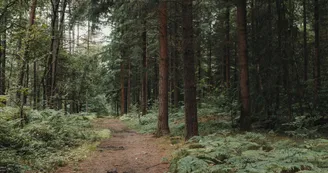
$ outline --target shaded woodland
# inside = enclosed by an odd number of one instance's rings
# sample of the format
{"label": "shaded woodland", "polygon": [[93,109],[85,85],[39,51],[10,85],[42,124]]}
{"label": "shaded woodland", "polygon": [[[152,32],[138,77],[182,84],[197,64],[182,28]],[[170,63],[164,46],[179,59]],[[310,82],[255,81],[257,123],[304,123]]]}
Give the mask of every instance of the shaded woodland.
{"label": "shaded woodland", "polygon": [[[159,0],[118,1],[107,0],[0,0],[0,123],[0,158],[11,158],[17,150],[21,151],[25,140],[19,136],[23,128],[36,132],[35,138],[39,140],[39,133],[48,136],[41,140],[47,140],[57,133],[64,135],[58,140],[64,142],[53,147],[57,149],[67,145],[72,146],[82,144],[84,140],[98,140],[102,138],[89,131],[85,132],[84,136],[73,131],[83,128],[92,128],[88,125],[75,124],[71,121],[90,121],[80,116],[91,114],[99,116],[133,117],[137,119],[141,129],[148,128],[146,119],[151,126],[152,132],[158,137],[176,135],[176,129],[180,130],[184,140],[194,139],[201,136],[206,138],[208,128],[213,133],[221,133],[221,126],[213,131],[211,122],[203,126],[205,120],[227,121],[230,131],[272,133],[287,136],[326,139],[328,127],[327,103],[328,97],[328,74],[325,70],[327,64],[328,36],[328,1],[322,0],[176,0],[169,1]],[[56,127],[58,122],[74,128],[70,130],[77,138],[68,145],[64,141],[69,134]],[[247,133],[239,138],[248,143],[250,138],[256,140],[259,136],[246,137],[252,133]],[[16,156],[10,160],[0,161],[0,166],[16,163]],[[316,170],[305,165],[298,165],[298,170]],[[175,172],[179,172],[179,166],[178,162],[172,162]],[[225,159],[210,160],[219,165]],[[6,133],[12,134],[13,138],[8,139]],[[182,124],[179,128],[172,122]],[[41,165],[32,169],[42,169]],[[48,129],[52,133],[44,134]],[[57,114],[62,118],[56,120]],[[186,163],[193,161],[187,158]],[[20,170],[15,166],[10,168]]]}

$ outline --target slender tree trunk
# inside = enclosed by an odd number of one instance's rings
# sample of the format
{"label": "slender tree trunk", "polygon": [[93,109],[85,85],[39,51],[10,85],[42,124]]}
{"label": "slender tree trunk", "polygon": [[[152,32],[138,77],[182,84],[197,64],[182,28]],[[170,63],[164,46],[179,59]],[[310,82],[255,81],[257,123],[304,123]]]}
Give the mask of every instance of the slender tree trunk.
{"label": "slender tree trunk", "polygon": [[125,63],[121,62],[120,73],[120,79],[121,83],[120,81],[121,89],[121,106],[120,104],[121,108],[120,106],[121,110],[120,115],[124,115],[125,111],[125,83],[124,74],[125,74],[124,70],[125,72],[124,68],[124,64]]}
{"label": "slender tree trunk", "polygon": [[[6,60],[7,40],[7,14],[3,14],[2,19],[2,24],[4,28],[3,32],[1,36],[1,44],[0,42],[1,47],[0,52],[1,50],[0,63],[0,95],[5,95],[6,93]],[[4,4],[7,4],[7,1],[5,1]]]}
{"label": "slender tree trunk", "polygon": [[2,39],[2,48],[0,64],[1,64],[0,71],[1,69],[0,74],[1,72],[0,76],[1,80],[0,78],[1,83],[0,90],[0,95],[5,95],[6,93],[6,31],[3,32],[5,32]]}
{"label": "slender tree trunk", "polygon": [[53,107],[53,99],[55,80],[55,69],[57,55],[56,51],[57,51],[56,45],[57,47],[57,42],[59,42],[58,37],[58,15],[60,0],[51,0],[52,4],[52,10],[51,29],[51,34],[50,51],[51,53],[48,58],[48,68],[46,74],[46,88],[47,102],[47,106],[51,108]]}
{"label": "slender tree trunk", "polygon": [[[7,29],[6,29],[2,32],[4,32],[2,36],[1,45],[1,50],[0,65],[1,63],[0,72],[0,78],[1,84],[0,89],[0,95],[5,95],[6,93],[6,59],[7,41],[6,42],[7,36]],[[6,17],[4,17],[4,24],[6,28],[7,22]]]}
{"label": "slender tree trunk", "polygon": [[[60,44],[63,43],[63,37],[65,29],[65,17],[67,2],[67,0],[62,0],[60,18],[59,25],[56,42],[55,49],[55,56],[53,56],[52,71],[52,76],[51,93],[52,91],[51,96],[56,96],[59,92],[57,86],[57,75],[58,71],[57,66],[58,68],[58,63],[60,47],[60,46],[64,44]],[[59,98],[54,98],[57,99],[61,99]],[[57,109],[59,109],[58,106]]]}
{"label": "slender tree trunk", "polygon": [[80,24],[78,21],[77,26],[77,32],[76,45],[76,52],[79,52],[79,47],[80,47],[79,43],[80,39]]}
{"label": "slender tree trunk", "polygon": [[[193,27],[193,31],[197,37],[193,38],[197,44],[193,44],[194,53],[195,57],[195,74],[196,72],[195,81],[196,79],[195,83],[201,83],[203,76],[202,62],[201,64],[202,58],[202,49],[201,45],[204,43],[200,42],[203,40],[198,37],[202,34],[201,31],[201,27],[200,29],[201,20],[200,22],[201,15],[198,15]],[[200,98],[199,99],[203,98],[203,91],[204,87],[202,84],[197,91],[196,89],[196,97]],[[182,29],[183,27],[183,22],[185,21],[182,21]],[[181,53],[184,54],[184,53],[185,52]],[[183,38],[182,39],[184,42]],[[201,106],[200,104],[199,106]],[[182,9],[183,11],[183,8]],[[184,33],[184,30],[183,31]]]}
{"label": "slender tree trunk", "polygon": [[290,32],[286,32],[286,36],[289,37],[285,40],[289,40],[289,44],[288,42],[285,42],[285,47],[286,49],[289,45],[290,47],[291,48],[283,50],[287,53],[285,53],[286,57],[285,59],[285,63],[284,63],[287,69],[287,74],[285,75],[287,80],[287,84],[285,89],[287,93],[287,97],[288,113],[289,120],[292,121],[292,102],[291,87],[291,83],[292,83],[290,79],[292,72],[290,72],[290,68],[292,69],[290,61],[290,59],[293,59],[294,53],[293,51],[286,51],[289,50],[295,50],[295,48],[293,40],[296,40],[296,38],[293,38],[293,29],[294,17],[293,19],[294,13],[294,8],[292,0],[289,0],[288,3],[289,14],[291,14],[291,16],[289,18],[290,23],[289,24],[289,28]]}
{"label": "slender tree trunk", "polygon": [[[120,47],[121,55],[120,73],[120,88],[121,86],[120,93],[121,97],[120,98],[120,114],[121,116],[125,114],[127,112],[125,111],[126,105],[126,94],[125,81],[126,73],[125,66],[126,68],[125,55],[126,57],[125,49],[125,45],[123,45]],[[122,27],[121,30],[121,38],[123,41],[125,32],[126,29]],[[122,25],[124,22],[125,21],[122,21]]]}
{"label": "slender tree trunk", "polygon": [[38,97],[39,90],[38,89],[39,80],[38,79],[37,61],[34,61],[33,66],[33,77],[34,75],[33,80],[34,80],[33,83],[33,108],[36,109],[37,109],[38,101],[39,98]]}
{"label": "slender tree trunk", "polygon": [[315,48],[314,65],[314,102],[316,106],[319,102],[318,95],[320,88],[320,49],[320,38],[319,17],[319,0],[314,0],[314,22],[315,42]]}
{"label": "slender tree trunk", "polygon": [[225,61],[226,65],[225,66],[226,81],[226,85],[229,89],[230,87],[230,9],[229,5],[226,9],[226,35],[225,52]]}
{"label": "slender tree trunk", "polygon": [[[238,42],[234,42],[234,72],[233,70],[234,78],[234,88],[239,88],[238,85]],[[238,91],[240,91],[239,89]]]}
{"label": "slender tree trunk", "polygon": [[208,43],[209,41],[208,45],[209,47],[208,54],[208,86],[209,84],[208,92],[211,92],[212,90],[213,83],[212,68],[212,25],[210,20],[209,26],[210,24],[209,31],[209,36]]}
{"label": "slender tree trunk", "polygon": [[143,46],[143,54],[142,67],[143,65],[142,72],[142,95],[141,93],[142,99],[142,115],[148,114],[147,113],[147,107],[148,99],[147,95],[148,89],[147,90],[148,84],[147,63],[147,32],[146,19],[143,19],[143,30],[142,34]]}
{"label": "slender tree trunk", "polygon": [[[4,95],[3,88],[4,78],[2,77],[3,69],[2,64],[3,66],[3,59],[2,50],[2,46],[1,44],[0,53],[0,95]],[[2,41],[1,35],[0,38]]]}
{"label": "slender tree trunk", "polygon": [[[269,29],[268,34],[268,39],[267,43],[268,51],[268,60],[271,64],[272,63],[273,51],[273,32],[272,25],[273,27],[272,20],[273,19],[272,12],[272,0],[268,0],[268,7],[267,12],[269,17],[268,18],[268,25]],[[274,97],[273,98],[274,92],[271,88],[273,87],[268,87],[271,89],[267,90],[264,90],[264,96],[266,100],[266,111],[268,116],[271,116],[272,114],[272,108]]]}
{"label": "slender tree trunk", "polygon": [[[174,52],[173,69],[173,77],[174,97],[173,95],[174,103],[174,107],[177,108],[178,108],[179,104],[179,58],[180,60],[179,56],[178,45],[179,45],[178,34],[178,17],[175,17],[174,28],[174,44],[175,44],[174,48]],[[179,13],[178,4],[179,3],[175,2],[175,11],[177,15]]]}
{"label": "slender tree trunk", "polygon": [[168,57],[167,24],[167,2],[165,1],[160,1],[159,8],[159,16],[160,30],[159,28],[160,36],[160,55],[159,76],[159,113],[158,120],[157,135],[160,136],[166,135],[170,133],[168,121]]}
{"label": "slender tree trunk", "polygon": [[[70,21],[68,32],[69,48],[69,54],[72,54],[73,49],[72,44],[72,39],[73,41],[72,36],[72,28],[73,25]],[[71,8],[72,10],[71,5],[72,1],[69,1],[68,4],[68,10],[69,20],[72,21],[72,13]]]}
{"label": "slender tree trunk", "polygon": [[[278,17],[277,25],[278,35],[278,53],[277,62],[278,67],[276,87],[276,103],[274,112],[276,115],[276,113],[280,107],[280,91],[281,81],[281,77],[286,78],[282,73],[280,69],[282,67],[283,67],[284,74],[286,69],[283,64],[284,58],[281,57],[284,55],[282,51],[282,43],[283,37],[282,39],[283,33],[283,22],[284,12],[283,5],[281,1],[282,0],[276,0],[277,13]],[[282,62],[282,65],[281,64]]]}
{"label": "slender tree trunk", "polygon": [[304,59],[304,81],[306,82],[308,79],[308,58],[307,41],[307,19],[306,4],[306,0],[303,0],[303,31],[304,29],[303,34],[303,43]]}
{"label": "slender tree trunk", "polygon": [[[24,84],[24,88],[29,88],[29,81],[30,75],[29,77],[30,69],[29,71],[30,67],[28,61],[26,63],[26,68],[25,66],[26,70],[26,73],[25,71],[26,76],[25,80],[23,86]],[[27,104],[28,94],[29,93],[24,93],[23,96],[23,102],[25,106]]]}
{"label": "slender tree trunk", "polygon": [[184,64],[184,88],[185,116],[186,130],[185,139],[188,139],[194,136],[198,136],[198,130],[197,107],[196,93],[195,72],[194,60],[193,39],[193,9],[192,0],[183,0],[182,16],[183,20],[183,48],[184,52],[183,56]]}
{"label": "slender tree trunk", "polygon": [[156,100],[157,101],[159,97],[159,91],[158,93],[159,85],[158,87],[159,75],[159,69],[158,64],[157,57],[152,58],[154,59],[154,72],[155,76],[153,89],[154,93],[153,94],[154,100]]}
{"label": "slender tree trunk", "polygon": [[[23,108],[26,103],[27,99],[27,95],[25,91],[23,91],[23,88],[27,88],[28,87],[29,77],[29,69],[28,60],[30,36],[30,34],[32,27],[34,24],[35,17],[35,13],[37,2],[37,0],[33,0],[31,6],[30,10],[29,25],[26,37],[25,46],[22,60],[21,65],[20,73],[18,83],[20,89],[21,90],[17,91],[17,95],[18,103],[20,107],[20,112],[21,124],[22,128],[26,121],[26,119]],[[25,78],[25,82],[24,80]]]}
{"label": "slender tree trunk", "polygon": [[249,131],[251,128],[251,118],[250,105],[249,86],[248,77],[249,79],[248,72],[248,65],[247,44],[247,40],[246,19],[246,0],[237,0],[237,25],[238,41],[239,57],[240,79],[240,83],[241,105],[240,127],[241,131]]}
{"label": "slender tree trunk", "polygon": [[[17,92],[17,98],[20,102],[21,103],[25,105],[27,101],[27,96],[25,92],[22,92],[22,89],[28,87],[29,79],[29,67],[28,62],[29,56],[28,58],[29,53],[30,35],[31,31],[35,21],[35,14],[37,2],[37,0],[33,0],[30,9],[29,26],[28,28],[25,42],[25,46],[24,50],[23,57],[21,64],[21,69],[19,77],[18,84],[20,87],[20,91]],[[23,96],[20,95],[23,93]],[[23,100],[19,100],[21,99],[22,98]]]}
{"label": "slender tree trunk", "polygon": [[22,94],[24,94],[23,91],[24,85],[24,81],[26,70],[26,65],[27,63],[23,60],[19,63],[20,65],[20,69],[18,81],[19,90],[18,90],[16,95],[16,99],[19,104],[22,103],[23,103],[23,99]]}
{"label": "slender tree trunk", "polygon": [[128,74],[127,79],[128,77],[127,82],[127,92],[126,96],[127,94],[126,99],[127,111],[126,111],[127,113],[130,112],[131,100],[131,60],[129,56],[128,61]]}

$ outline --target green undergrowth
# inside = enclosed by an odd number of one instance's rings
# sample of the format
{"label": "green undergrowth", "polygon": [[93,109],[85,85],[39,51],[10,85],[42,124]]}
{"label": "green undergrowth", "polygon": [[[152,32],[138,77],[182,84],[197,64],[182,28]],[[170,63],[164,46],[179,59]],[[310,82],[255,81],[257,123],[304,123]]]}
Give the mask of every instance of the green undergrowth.
{"label": "green undergrowth", "polygon": [[65,165],[70,161],[78,160],[84,158],[88,153],[88,151],[94,150],[96,142],[105,138],[109,138],[110,134],[109,130],[94,130],[91,121],[97,117],[94,115],[87,115],[83,116],[79,115],[66,115],[61,111],[48,110],[40,111],[31,110],[27,112],[27,123],[22,129],[20,126],[20,121],[18,118],[18,109],[7,107],[0,110],[0,173],[2,169],[8,172],[49,172],[55,169],[56,167]]}
{"label": "green undergrowth", "polygon": [[320,172],[328,172],[328,140],[322,139],[300,141],[296,141],[288,139],[254,133],[238,134],[234,134],[228,131],[221,131],[223,132],[201,137],[195,137],[189,140],[185,146],[174,154],[175,156],[171,163],[170,171],[176,173],[262,173],[286,173],[307,172],[311,173]]}
{"label": "green undergrowth", "polygon": [[[199,130],[201,136],[195,137],[188,141],[174,153],[170,168],[170,173],[297,173],[295,172],[303,173],[328,172],[328,140],[324,139],[320,139],[304,140],[300,138],[295,139],[284,137],[280,137],[273,132],[269,132],[265,135],[262,133],[250,133],[240,134],[231,128],[231,117],[226,114],[216,110],[203,107],[198,110]],[[139,120],[137,114],[131,114],[125,115],[120,118],[127,124],[141,133],[152,133],[156,131],[158,113],[155,111],[150,111],[148,115],[141,116]],[[171,141],[174,146],[178,141],[172,142],[175,136],[180,136],[180,140],[184,133],[184,115],[182,109],[177,111],[171,111],[169,115],[169,122],[171,133]]]}
{"label": "green undergrowth", "polygon": [[[231,129],[231,123],[230,119],[227,115],[223,113],[219,113],[220,111],[212,107],[208,106],[209,107],[203,106],[198,110],[199,124],[199,130],[201,135],[206,135],[214,133],[221,129]],[[133,113],[126,114],[120,117],[120,121],[121,120],[126,123],[129,127],[134,129],[141,133],[149,134],[150,133],[155,133],[157,126],[158,110],[152,109],[145,115],[139,117],[137,113],[131,112]],[[184,122],[184,115],[183,108],[178,109],[171,109],[169,115],[169,125],[171,132],[171,136],[183,136],[185,127]]]}

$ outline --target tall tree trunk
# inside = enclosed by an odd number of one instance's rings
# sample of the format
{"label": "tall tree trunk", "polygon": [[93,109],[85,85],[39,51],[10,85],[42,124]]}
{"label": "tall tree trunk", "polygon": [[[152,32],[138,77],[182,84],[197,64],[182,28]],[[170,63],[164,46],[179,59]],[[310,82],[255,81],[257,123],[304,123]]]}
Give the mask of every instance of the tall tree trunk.
{"label": "tall tree trunk", "polygon": [[[197,64],[195,65],[197,70],[197,80],[195,76],[195,83],[201,83],[201,81],[203,78],[203,71],[201,62],[202,56],[202,51],[201,44],[202,46],[201,40],[198,36],[198,39],[196,36],[196,42],[198,43],[194,48],[196,51],[196,55],[195,59]],[[201,98],[203,98],[203,91],[204,87],[203,85],[199,87],[198,91],[198,93],[196,89],[196,97]],[[195,31],[197,36],[201,35],[200,22],[199,20],[198,20],[195,26],[196,27]]]}
{"label": "tall tree trunk", "polygon": [[[30,66],[27,60],[26,65],[25,69],[26,67],[26,73],[25,71],[26,76],[25,80],[23,86],[24,84],[24,88],[29,88],[29,82],[30,74],[29,76],[30,72]],[[27,104],[28,94],[27,92],[23,94],[23,102],[25,106]]]}
{"label": "tall tree trunk", "polygon": [[226,7],[226,17],[226,33],[225,54],[225,60],[226,66],[225,64],[226,84],[227,88],[230,88],[230,43],[231,45],[230,40],[230,6]]}
{"label": "tall tree trunk", "polygon": [[[3,62],[2,48],[2,44],[0,50],[0,95],[4,95],[3,88],[3,84],[5,80],[4,79],[2,76],[3,70],[5,68],[2,68]],[[0,35],[0,40],[2,40],[1,36]]]}
{"label": "tall tree trunk", "polygon": [[208,82],[209,88],[207,88],[210,93],[212,90],[213,84],[212,67],[212,24],[210,19],[209,26],[210,24],[209,29],[209,36],[208,43],[209,41],[208,45],[209,43],[208,52]]}
{"label": "tall tree trunk", "polygon": [[276,7],[278,19],[277,23],[278,41],[278,54],[277,58],[276,63],[278,67],[276,87],[276,93],[275,91],[276,97],[276,101],[275,105],[274,114],[276,114],[276,113],[280,107],[280,89],[282,77],[283,77],[283,83],[286,84],[286,76],[282,73],[280,69],[283,68],[283,72],[286,74],[287,70],[284,64],[285,59],[283,58],[284,54],[282,48],[283,37],[284,31],[283,26],[284,28],[283,22],[285,18],[283,17],[285,16],[284,5],[282,2],[282,0],[276,0]]}
{"label": "tall tree trunk", "polygon": [[[174,97],[173,95],[174,103],[174,107],[177,108],[178,108],[179,104],[179,58],[180,60],[178,48],[179,43],[178,34],[178,27],[179,29],[178,20],[180,18],[176,17],[175,17],[174,27],[173,31],[174,29],[174,51],[173,70],[173,81]],[[175,11],[177,15],[179,13],[178,4],[179,3],[175,2]]]}
{"label": "tall tree trunk", "polygon": [[142,37],[143,43],[142,43],[143,48],[143,52],[142,57],[143,55],[142,66],[142,91],[141,89],[142,95],[141,93],[142,99],[142,115],[143,115],[147,114],[147,110],[148,96],[147,97],[148,88],[147,90],[148,84],[147,63],[147,31],[146,20],[144,17],[143,22],[143,28]]}
{"label": "tall tree trunk", "polygon": [[[269,26],[268,35],[267,43],[268,51],[268,60],[271,64],[272,63],[273,51],[273,32],[272,25],[273,27],[272,21],[273,17],[272,12],[272,0],[268,0],[268,7],[267,11],[268,15],[268,28]],[[268,89],[264,90],[264,95],[266,102],[266,110],[268,117],[272,115],[272,108],[274,97],[274,92],[272,89],[274,87],[269,87],[270,89]]]}
{"label": "tall tree trunk", "polygon": [[125,76],[124,63],[122,60],[120,67],[120,79],[121,91],[121,95],[120,100],[121,98],[121,102],[120,109],[121,107],[120,115],[124,115],[125,111]]}
{"label": "tall tree trunk", "polygon": [[[7,33],[6,29],[5,29],[1,39],[1,49],[0,66],[0,95],[5,95],[6,93],[6,48],[7,50],[6,37]],[[6,18],[4,21],[5,26],[6,28]]]}
{"label": "tall tree trunk", "polygon": [[304,81],[306,82],[308,79],[308,58],[307,41],[307,16],[306,7],[307,3],[306,5],[306,0],[303,0],[303,31],[304,29],[303,34],[303,43],[304,59]]}
{"label": "tall tree trunk", "polygon": [[241,131],[249,131],[251,128],[251,118],[250,105],[249,86],[248,77],[249,79],[248,72],[248,65],[247,44],[247,40],[246,19],[246,0],[237,0],[237,22],[238,44],[239,57],[240,79],[240,83],[241,105],[240,127]]}
{"label": "tall tree trunk", "polygon": [[[125,49],[125,45],[121,45],[120,50],[121,56],[120,73],[120,108],[120,114],[121,116],[125,114],[127,112],[125,111],[126,105],[126,92],[125,83],[126,71],[125,69],[126,65],[125,58],[126,54]],[[122,27],[121,25],[121,29],[120,31],[121,33],[121,37],[122,41],[124,39],[124,35],[126,30],[126,27]],[[124,20],[123,20],[121,24],[122,25],[124,24]]]}
{"label": "tall tree trunk", "polygon": [[[1,17],[2,17],[2,22],[3,30],[1,36],[1,41],[0,46],[1,44],[0,55],[1,53],[0,58],[0,95],[5,95],[6,93],[6,59],[7,41],[7,14],[4,12]],[[7,1],[4,1],[5,6],[7,3]]]}
{"label": "tall tree trunk", "polygon": [[[27,88],[28,87],[29,79],[29,67],[28,63],[29,55],[30,33],[31,35],[32,26],[34,25],[35,19],[35,14],[37,2],[37,0],[33,0],[30,8],[29,25],[26,36],[25,45],[23,56],[21,64],[20,73],[19,77],[18,84],[20,88],[20,91],[17,92],[17,99],[21,101],[18,103],[25,104],[26,104],[27,98],[26,92],[23,92],[23,88]],[[22,94],[23,93],[23,96],[21,96]]]}
{"label": "tall tree trunk", "polygon": [[59,42],[58,37],[58,16],[60,0],[51,0],[52,6],[52,10],[51,29],[51,35],[50,50],[51,54],[49,55],[48,60],[47,66],[48,68],[46,74],[46,84],[47,106],[51,108],[53,107],[53,98],[55,83],[55,73],[57,57],[57,42]]}
{"label": "tall tree trunk", "polygon": [[131,60],[129,56],[128,61],[128,74],[127,79],[128,77],[127,82],[127,87],[126,102],[127,111],[126,109],[127,114],[129,111],[130,113],[131,101]]}
{"label": "tall tree trunk", "polygon": [[183,4],[182,10],[183,26],[183,46],[184,54],[183,52],[184,70],[184,88],[185,116],[186,130],[185,139],[188,139],[194,136],[198,136],[198,130],[197,107],[196,93],[195,72],[194,60],[193,37],[193,9],[192,0],[183,0],[182,4]]}
{"label": "tall tree trunk", "polygon": [[158,101],[159,97],[159,90],[158,92],[159,86],[158,84],[159,80],[159,69],[158,65],[159,66],[158,64],[157,57],[152,58],[154,59],[154,71],[155,77],[154,75],[155,80],[154,78],[153,94],[153,99],[157,101]]}
{"label": "tall tree trunk", "polygon": [[27,93],[23,90],[28,87],[29,77],[29,70],[28,59],[30,38],[30,34],[32,27],[34,24],[35,17],[35,13],[37,2],[37,0],[33,0],[31,5],[30,12],[29,21],[29,25],[26,36],[25,45],[24,51],[22,59],[20,73],[18,81],[19,89],[17,92],[17,98],[20,109],[21,126],[25,125],[26,119],[23,108],[26,103],[27,99]]}
{"label": "tall tree trunk", "polygon": [[[72,36],[73,24],[74,23],[70,22],[68,30],[68,34],[69,46],[69,54],[72,54],[73,49],[72,45],[72,41],[74,38],[72,40]],[[72,9],[71,7],[72,1],[69,1],[68,4],[68,12],[69,20],[72,21],[72,13],[71,9]]]}
{"label": "tall tree trunk", "polygon": [[76,38],[77,36],[76,41],[76,52],[79,52],[79,47],[80,47],[79,43],[80,39],[80,24],[81,23],[77,22],[77,34]]}
{"label": "tall tree trunk", "polygon": [[[59,92],[57,86],[57,78],[58,68],[57,70],[58,65],[59,53],[61,45],[63,45],[63,37],[65,29],[65,17],[67,2],[67,0],[62,0],[61,5],[60,18],[57,39],[55,40],[57,40],[55,48],[56,48],[55,53],[55,59],[52,61],[55,62],[51,65],[53,65],[52,71],[53,69],[52,76],[52,86],[51,84],[52,91],[51,89],[52,93],[51,96],[56,96]],[[54,99],[61,100],[58,97]],[[59,106],[57,103],[57,109],[59,109],[58,106]]]}
{"label": "tall tree trunk", "polygon": [[39,82],[38,78],[38,74],[37,65],[38,67],[37,61],[34,61],[33,66],[33,77],[34,75],[33,80],[33,109],[37,109],[38,101],[39,98],[38,97],[39,90],[38,89]]}
{"label": "tall tree trunk", "polygon": [[167,20],[168,22],[167,15],[167,2],[165,1],[160,1],[159,8],[159,16],[160,30],[159,28],[160,36],[160,55],[159,76],[159,113],[158,120],[157,135],[159,136],[166,135],[170,133],[168,121],[168,57],[167,24]]}
{"label": "tall tree trunk", "polygon": [[319,102],[318,94],[320,89],[320,42],[319,38],[320,39],[319,16],[319,0],[314,0],[314,22],[315,42],[315,47],[314,66],[314,102],[316,106]]}

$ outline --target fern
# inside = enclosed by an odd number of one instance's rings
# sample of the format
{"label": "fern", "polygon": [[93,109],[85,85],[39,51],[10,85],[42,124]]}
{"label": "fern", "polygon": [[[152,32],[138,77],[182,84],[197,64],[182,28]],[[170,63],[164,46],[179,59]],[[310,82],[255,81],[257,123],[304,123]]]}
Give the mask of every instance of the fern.
{"label": "fern", "polygon": [[5,108],[5,114],[1,114],[0,119],[0,167],[6,168],[7,172],[38,172],[38,170],[42,170],[48,172],[55,167],[60,165],[64,165],[67,161],[66,153],[88,141],[94,141],[105,138],[108,138],[110,134],[108,130],[98,131],[94,131],[89,119],[83,116],[75,115],[66,116],[63,112],[51,110],[37,111],[35,110],[28,112],[27,116],[29,120],[23,129],[19,125],[20,120],[15,118],[16,110],[11,108]]}
{"label": "fern", "polygon": [[[273,173],[278,172],[282,173],[299,172],[323,172],[328,171],[328,165],[327,161],[328,155],[328,140],[322,139],[304,141],[304,143],[296,143],[291,140],[283,140],[276,142],[274,138],[264,136],[264,135],[253,133],[245,133],[232,136],[216,135],[197,137],[198,140],[194,140],[183,150],[184,156],[172,160],[171,172],[231,172],[242,173],[246,172],[261,173]],[[198,144],[204,147],[189,148],[189,146]]]}

